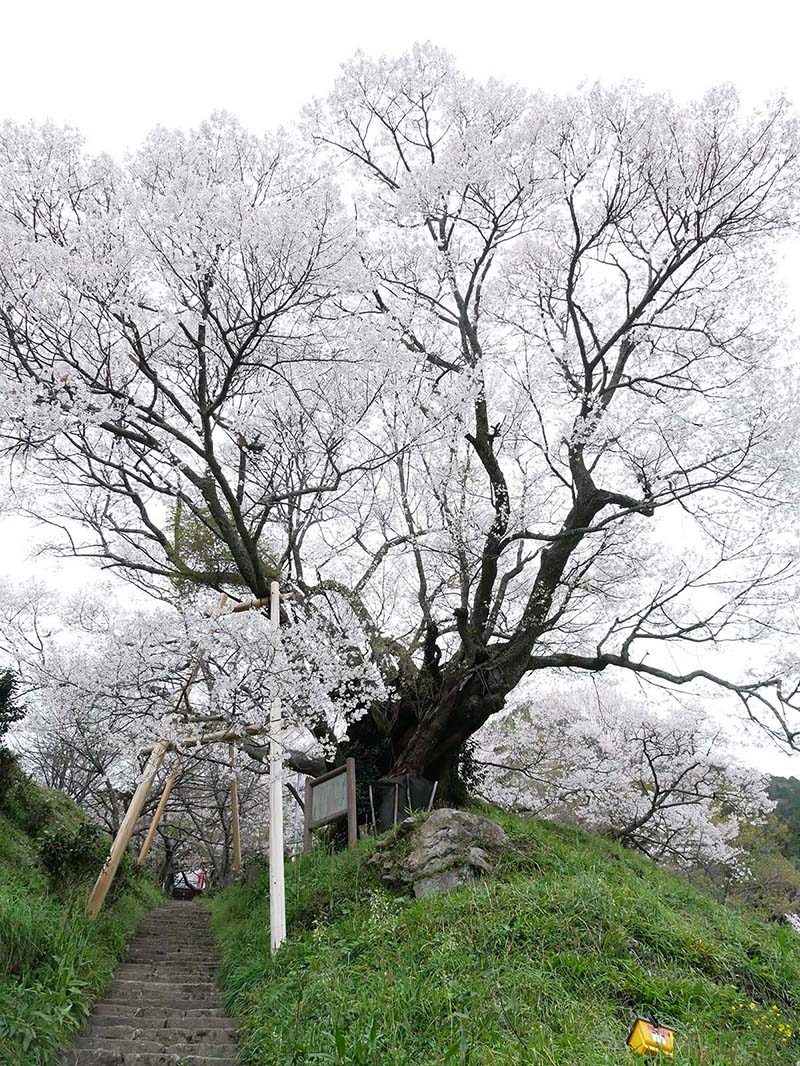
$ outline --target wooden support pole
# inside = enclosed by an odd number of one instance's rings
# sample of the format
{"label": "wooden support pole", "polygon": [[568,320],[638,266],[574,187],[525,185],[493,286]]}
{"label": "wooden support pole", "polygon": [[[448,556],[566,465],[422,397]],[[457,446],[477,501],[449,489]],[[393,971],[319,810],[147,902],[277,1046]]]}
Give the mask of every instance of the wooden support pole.
{"label": "wooden support pole", "polygon": [[98,877],[87,904],[87,917],[91,922],[95,919],[100,910],[131,837],[165,753],[163,744],[159,744],[153,749],[125,816],[110,850],[108,858]]}
{"label": "wooden support pole", "polygon": [[231,779],[230,783],[231,803],[232,844],[233,848],[232,869],[233,874],[238,876],[241,872],[241,849],[238,792],[236,773],[235,748],[233,743],[229,743],[229,759],[231,770]]}
{"label": "wooden support pole", "polygon": [[[230,613],[239,613],[250,610],[270,606],[271,604],[271,597],[264,597],[259,599],[238,603],[231,609]],[[288,592],[284,591],[280,593],[280,597],[283,602],[292,599],[292,594]],[[271,584],[277,584],[275,581]]]}
{"label": "wooden support pole", "polygon": [[[270,812],[269,857],[270,887],[270,936],[271,950],[273,955],[285,940],[286,934],[283,835],[283,822],[282,765],[283,761],[282,738],[282,720],[280,698],[276,696],[272,701],[270,711],[270,738],[269,755],[270,769],[269,788]],[[280,591],[278,582],[272,581],[270,589],[270,614],[277,644],[280,622]]]}
{"label": "wooden support pole", "polygon": [[354,847],[358,839],[358,832],[356,798],[356,785],[355,760],[349,756],[346,760],[347,794],[347,805],[348,809],[347,820],[347,828],[348,848]]}
{"label": "wooden support pole", "polygon": [[312,824],[313,790],[312,779],[307,777],[305,782],[304,803],[304,853],[307,854],[311,852],[313,844]]}
{"label": "wooden support pole", "polygon": [[177,764],[168,776],[158,805],[152,819],[150,827],[141,848],[137,861],[138,865],[143,865],[146,859],[163,815],[173,786],[181,769]]}

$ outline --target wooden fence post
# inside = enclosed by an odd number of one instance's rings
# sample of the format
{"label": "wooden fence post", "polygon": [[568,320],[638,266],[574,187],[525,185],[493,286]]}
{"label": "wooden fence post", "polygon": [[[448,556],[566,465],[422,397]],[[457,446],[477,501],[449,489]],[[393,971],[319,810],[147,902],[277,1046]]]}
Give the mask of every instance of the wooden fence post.
{"label": "wooden fence post", "polygon": [[311,852],[313,845],[313,840],[311,824],[313,799],[313,791],[312,778],[306,776],[304,796],[304,830],[303,843],[304,853],[307,854]]}
{"label": "wooden fence post", "polygon": [[356,800],[356,785],[355,760],[349,756],[346,760],[347,792],[347,804],[348,808],[347,819],[347,828],[348,848],[354,847],[358,839],[358,830]]}
{"label": "wooden fence post", "polygon": [[130,839],[165,753],[165,746],[162,741],[153,749],[125,816],[110,850],[109,855],[98,877],[87,904],[87,917],[91,922],[95,919],[100,910]]}

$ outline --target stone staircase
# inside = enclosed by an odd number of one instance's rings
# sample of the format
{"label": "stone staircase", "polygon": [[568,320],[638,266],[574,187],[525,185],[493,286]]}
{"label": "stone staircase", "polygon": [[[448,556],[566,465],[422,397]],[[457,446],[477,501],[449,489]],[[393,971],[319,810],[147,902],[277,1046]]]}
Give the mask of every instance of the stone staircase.
{"label": "stone staircase", "polygon": [[205,907],[193,902],[168,901],[144,918],[130,947],[127,959],[118,967],[111,987],[94,1008],[74,1046],[61,1059],[62,1066],[236,1066],[236,1023],[222,1011],[214,980],[219,954],[209,932],[209,916]]}

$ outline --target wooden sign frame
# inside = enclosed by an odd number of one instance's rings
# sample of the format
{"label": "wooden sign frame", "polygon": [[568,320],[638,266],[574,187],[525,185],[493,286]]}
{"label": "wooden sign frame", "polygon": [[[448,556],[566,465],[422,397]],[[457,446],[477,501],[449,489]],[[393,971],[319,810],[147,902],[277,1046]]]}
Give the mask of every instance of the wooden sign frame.
{"label": "wooden sign frame", "polygon": [[[344,765],[340,766],[317,778],[306,778],[304,808],[304,852],[309,853],[312,848],[312,833],[314,829],[346,817],[347,821],[347,834],[348,848],[352,848],[357,843],[357,825],[355,759],[347,758]],[[314,789],[342,775],[346,775],[346,804],[344,808],[332,811],[322,817],[314,819],[313,814]]]}

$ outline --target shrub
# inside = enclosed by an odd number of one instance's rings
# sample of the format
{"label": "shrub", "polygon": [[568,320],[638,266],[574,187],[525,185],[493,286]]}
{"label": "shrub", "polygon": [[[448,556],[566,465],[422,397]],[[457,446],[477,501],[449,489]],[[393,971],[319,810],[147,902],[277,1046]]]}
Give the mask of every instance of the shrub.
{"label": "shrub", "polygon": [[16,686],[16,679],[10,671],[0,674],[0,739],[4,736],[10,726],[24,717],[24,711],[16,706],[14,702],[14,693]]}
{"label": "shrub", "polygon": [[19,779],[20,773],[16,758],[13,753],[6,748],[0,745],[0,809],[4,805],[8,792],[13,784]]}
{"label": "shrub", "polygon": [[49,826],[38,837],[38,850],[41,863],[47,874],[53,887],[84,879],[99,871],[107,855],[108,841],[98,826],[87,821],[74,828],[58,825]]}
{"label": "shrub", "polygon": [[18,772],[9,785],[3,802],[4,814],[28,835],[36,837],[49,825],[53,817],[53,809],[47,793],[39,788],[22,773]]}

